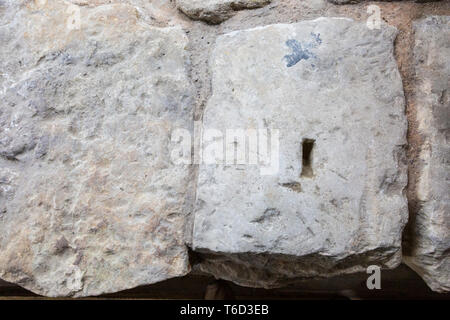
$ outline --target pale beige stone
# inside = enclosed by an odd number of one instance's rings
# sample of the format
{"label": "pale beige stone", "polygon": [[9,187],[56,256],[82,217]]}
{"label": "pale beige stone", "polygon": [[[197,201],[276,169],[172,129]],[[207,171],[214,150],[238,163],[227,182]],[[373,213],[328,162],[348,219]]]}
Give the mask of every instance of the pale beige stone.
{"label": "pale beige stone", "polygon": [[[397,32],[393,27],[382,25],[379,30],[370,30],[365,23],[342,18],[321,18],[292,24],[279,24],[228,33],[218,38],[210,62],[212,74],[212,95],[207,104],[203,119],[203,131],[219,130],[226,139],[215,139],[227,146],[226,129],[279,131],[279,150],[273,149],[273,141],[268,140],[279,161],[269,161],[270,166],[252,164],[201,164],[199,172],[193,241],[194,250],[206,254],[199,269],[239,283],[252,286],[275,286],[289,278],[327,276],[360,271],[373,264],[388,268],[396,267],[401,262],[401,234],[407,219],[405,146],[407,125],[404,111],[405,105],[402,83],[393,52],[393,45]],[[306,165],[304,143],[315,141]],[[250,149],[248,141],[235,141],[237,149]],[[258,144],[258,155],[265,158]]]}
{"label": "pale beige stone", "polygon": [[413,213],[409,226],[411,230],[408,244],[409,248],[404,258],[405,262],[416,271],[434,291],[443,292],[450,291],[450,162],[450,147],[449,143],[450,133],[450,100],[449,96],[450,80],[450,16],[433,16],[414,22],[415,39],[414,56],[414,61],[416,73],[415,100],[419,125],[418,130],[423,139],[419,162],[421,168],[417,186],[417,198],[419,202],[419,211]]}
{"label": "pale beige stone", "polygon": [[262,7],[270,3],[272,0],[177,0],[177,7],[188,16],[196,20],[202,20],[214,24],[220,23],[230,18],[236,10],[251,9]]}
{"label": "pale beige stone", "polygon": [[174,146],[170,139],[171,130],[180,127],[190,130],[192,126],[193,88],[188,77],[187,37],[180,28],[154,28],[141,21],[135,7],[123,4],[103,5],[91,8],[71,5],[67,2],[49,0],[43,5],[27,1],[2,2],[0,9],[0,71],[0,232],[0,278],[20,285],[34,292],[48,296],[85,296],[117,291],[184,275],[190,270],[185,242],[185,228],[192,198],[191,169],[186,165],[174,165],[169,158]]}

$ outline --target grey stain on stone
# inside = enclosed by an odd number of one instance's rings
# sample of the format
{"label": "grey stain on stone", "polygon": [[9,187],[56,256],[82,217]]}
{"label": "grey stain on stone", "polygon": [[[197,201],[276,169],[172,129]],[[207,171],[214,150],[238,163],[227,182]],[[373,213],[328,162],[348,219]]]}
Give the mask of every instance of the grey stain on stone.
{"label": "grey stain on stone", "polygon": [[286,41],[286,45],[292,50],[292,54],[283,56],[287,63],[286,66],[291,67],[298,63],[299,61],[303,60],[307,60],[310,58],[316,58],[316,55],[309,49],[315,48],[323,42],[320,38],[320,34],[311,33],[312,41],[307,43],[303,43],[303,44],[298,41],[294,39],[290,39]]}
{"label": "grey stain on stone", "polygon": [[271,219],[272,218],[280,215],[280,211],[275,208],[267,208],[262,215],[252,220],[251,222],[256,223],[261,223]]}

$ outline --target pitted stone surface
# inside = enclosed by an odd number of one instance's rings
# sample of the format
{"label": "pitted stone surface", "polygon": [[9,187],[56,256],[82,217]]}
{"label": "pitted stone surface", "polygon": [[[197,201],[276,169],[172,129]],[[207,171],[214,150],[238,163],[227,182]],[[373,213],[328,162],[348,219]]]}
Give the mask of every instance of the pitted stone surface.
{"label": "pitted stone surface", "polygon": [[192,127],[192,87],[187,75],[188,71],[187,38],[180,28],[153,28],[140,21],[135,8],[124,4],[104,5],[94,8],[74,6],[65,1],[0,1],[0,140],[0,278],[46,296],[85,296],[117,291],[186,274],[189,270],[187,251],[185,244],[185,221],[190,211],[191,173],[189,166],[173,165],[169,154],[174,147],[170,139],[171,129],[181,127],[187,129]]}
{"label": "pitted stone surface", "polygon": [[[380,30],[370,30],[365,24],[339,18],[321,18],[294,24],[281,24],[228,33],[218,38],[210,61],[213,94],[205,108],[203,130],[217,130],[225,134],[226,129],[279,129],[279,165],[276,173],[262,175],[260,165],[200,165],[193,239],[194,250],[205,253],[206,259],[200,269],[245,285],[258,286],[272,286],[285,277],[326,276],[366,269],[366,265],[375,264],[385,267],[396,267],[401,259],[401,234],[407,219],[407,206],[404,190],[406,183],[406,167],[403,159],[407,128],[404,110],[405,104],[401,80],[393,54],[393,43],[397,33],[395,28],[383,24]],[[309,165],[304,165],[304,151],[310,153]],[[310,152],[302,146],[305,142],[313,144]],[[234,144],[239,148],[243,142],[238,141]]]}
{"label": "pitted stone surface", "polygon": [[420,202],[420,209],[411,219],[410,249],[405,257],[405,262],[420,274],[432,290],[443,292],[450,291],[450,149],[449,141],[450,135],[450,97],[449,93],[450,83],[450,16],[435,16],[414,22],[415,39],[414,60],[416,72],[415,103],[417,108],[418,128],[423,140],[420,156],[420,163],[421,169],[417,187],[417,197]]}
{"label": "pitted stone surface", "polygon": [[[367,1],[368,3],[368,0],[327,0],[330,2],[334,4],[340,5],[343,4],[353,4]],[[432,2],[437,2],[442,0],[414,0],[414,1],[419,3]],[[408,0],[393,0],[396,1],[400,2],[405,1],[410,1]]]}
{"label": "pitted stone surface", "polygon": [[192,19],[205,21],[209,23],[216,24],[228,19],[232,16],[235,10],[252,9],[262,7],[270,3],[272,0],[177,0],[177,5],[180,10]]}

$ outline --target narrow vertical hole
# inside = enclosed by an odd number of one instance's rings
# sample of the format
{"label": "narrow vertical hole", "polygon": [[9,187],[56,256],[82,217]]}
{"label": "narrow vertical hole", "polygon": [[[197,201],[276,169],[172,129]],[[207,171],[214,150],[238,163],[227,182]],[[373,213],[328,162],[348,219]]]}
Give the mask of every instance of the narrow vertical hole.
{"label": "narrow vertical hole", "polygon": [[314,145],[315,140],[311,139],[303,139],[302,144],[302,166],[301,177],[312,177],[313,175],[312,162],[312,152]]}

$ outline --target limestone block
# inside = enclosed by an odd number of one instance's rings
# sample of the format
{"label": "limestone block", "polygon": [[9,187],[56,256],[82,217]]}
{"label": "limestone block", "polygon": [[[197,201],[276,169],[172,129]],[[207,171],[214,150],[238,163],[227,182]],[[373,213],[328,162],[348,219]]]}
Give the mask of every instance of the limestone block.
{"label": "limestone block", "polygon": [[170,151],[177,146],[170,139],[171,129],[181,127],[189,130],[192,126],[193,102],[193,88],[188,77],[189,61],[185,48],[188,40],[181,28],[153,28],[139,20],[136,8],[125,4],[102,5],[94,8],[76,6],[63,1],[0,1],[0,149],[0,278],[20,285],[34,292],[49,296],[85,296],[117,291],[184,275],[189,271],[185,227],[192,203],[191,168],[187,165],[174,165],[170,159]]}
{"label": "limestone block", "polygon": [[414,62],[416,72],[415,103],[417,110],[418,130],[423,140],[419,162],[420,169],[416,191],[416,195],[421,207],[411,218],[410,227],[411,231],[408,252],[404,259],[406,263],[421,275],[432,290],[441,292],[450,291],[450,149],[449,141],[450,135],[450,100],[449,96],[450,80],[450,16],[434,16],[414,22],[415,35]]}
{"label": "limestone block", "polygon": [[214,24],[220,23],[228,19],[233,15],[235,10],[250,9],[262,7],[270,3],[272,0],[177,0],[177,5],[180,10],[188,16],[196,20],[202,20]]}
{"label": "limestone block", "polygon": [[[200,269],[241,284],[255,286],[273,286],[287,278],[325,276],[364,270],[366,266],[374,264],[388,268],[396,267],[401,261],[401,234],[407,219],[407,203],[404,193],[406,182],[406,168],[404,158],[407,125],[404,111],[405,105],[402,83],[393,54],[393,43],[397,33],[395,28],[385,25],[378,29],[370,30],[365,23],[342,18],[320,18],[293,24],[279,24],[228,33],[218,38],[210,61],[213,93],[206,106],[203,122],[203,155],[216,160],[216,164],[203,160],[199,173],[193,239],[194,251],[203,252],[205,259]],[[236,139],[227,131],[238,129],[247,132],[245,139]],[[245,156],[235,156],[240,150],[246,150]],[[254,136],[258,137],[257,150],[254,141]],[[258,163],[250,161],[256,154]],[[221,159],[221,143],[225,154]]]}

